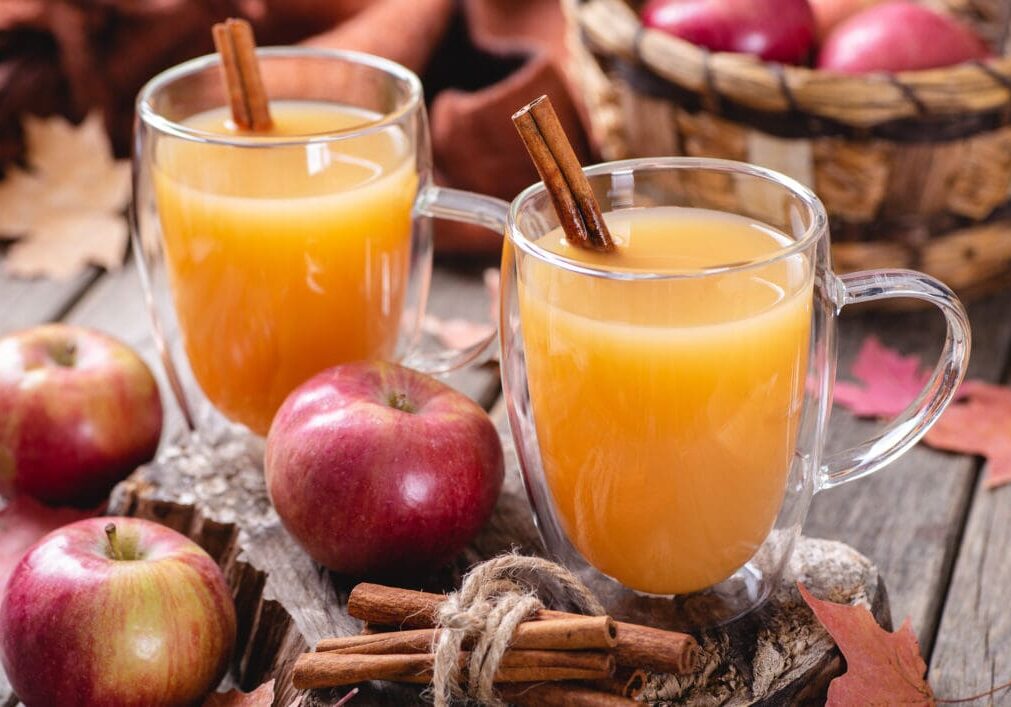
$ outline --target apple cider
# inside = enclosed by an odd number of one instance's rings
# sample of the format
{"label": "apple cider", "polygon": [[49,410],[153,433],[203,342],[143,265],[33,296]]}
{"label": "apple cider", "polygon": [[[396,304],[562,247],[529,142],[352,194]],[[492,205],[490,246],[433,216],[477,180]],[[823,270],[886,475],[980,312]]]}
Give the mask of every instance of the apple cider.
{"label": "apple cider", "polygon": [[[291,390],[315,373],[331,365],[368,358],[389,358],[394,354],[404,302],[411,250],[411,210],[419,180],[409,139],[395,126],[345,140],[311,142],[281,148],[270,142],[288,136],[328,135],[379,120],[380,115],[336,104],[301,101],[271,101],[274,129],[246,138],[264,141],[265,149],[163,139],[157,147],[153,177],[173,300],[188,360],[198,383],[212,403],[229,418],[265,435],[277,408]],[[235,136],[226,108],[191,116],[184,124],[194,129]]]}
{"label": "apple cider", "polygon": [[[586,265],[615,271],[681,274],[683,278],[623,280],[580,274],[527,257],[520,272],[519,300],[529,392],[544,472],[557,516],[574,547],[597,569],[632,589],[662,595],[698,591],[724,580],[746,563],[769,534],[782,505],[797,436],[807,368],[812,302],[812,267],[800,253],[768,260],[790,241],[782,233],[740,216],[693,208],[662,207],[618,211],[605,215],[618,250],[604,255],[570,245],[558,229],[535,242],[542,249]],[[756,265],[713,275],[711,268],[754,261]],[[691,277],[708,268],[706,277]]]}

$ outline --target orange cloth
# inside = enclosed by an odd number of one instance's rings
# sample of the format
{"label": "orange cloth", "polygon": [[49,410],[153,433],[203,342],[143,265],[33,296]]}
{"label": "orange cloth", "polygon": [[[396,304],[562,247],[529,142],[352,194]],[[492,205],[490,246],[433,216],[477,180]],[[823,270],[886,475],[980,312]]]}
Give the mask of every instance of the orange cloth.
{"label": "orange cloth", "polygon": [[[228,15],[245,16],[253,22],[260,45],[303,42],[318,46],[356,49],[396,59],[422,76],[429,106],[436,178],[440,183],[510,199],[537,176],[509,119],[515,110],[541,93],[549,94],[582,160],[590,154],[578,111],[563,74],[563,19],[557,0],[214,0],[107,0],[101,3],[74,3],[63,0],[0,0],[0,117],[0,165],[20,150],[20,114],[61,112],[78,119],[95,106],[103,110],[118,151],[128,151],[133,101],[141,85],[155,73],[187,58],[212,51],[210,25]],[[501,238],[486,231],[439,223],[436,242],[441,251],[498,254]]]}

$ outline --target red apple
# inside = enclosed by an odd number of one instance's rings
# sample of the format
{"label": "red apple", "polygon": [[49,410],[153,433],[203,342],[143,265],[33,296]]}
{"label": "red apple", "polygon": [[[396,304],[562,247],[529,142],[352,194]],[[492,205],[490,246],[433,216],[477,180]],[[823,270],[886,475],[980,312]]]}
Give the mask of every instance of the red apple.
{"label": "red apple", "polygon": [[833,28],[851,16],[872,5],[881,2],[881,0],[809,0],[815,18],[817,29],[817,34],[820,39],[824,39]]}
{"label": "red apple", "polygon": [[0,608],[0,661],[17,696],[27,705],[127,707],[192,704],[217,686],[227,667],[235,638],[236,616],[229,589],[216,563],[192,541],[165,526],[135,518],[92,518],[67,525],[46,535],[25,554],[12,572]]}
{"label": "red apple", "polygon": [[849,18],[830,33],[821,50],[817,68],[845,73],[856,74],[879,71],[895,72],[943,67],[987,57],[989,52],[984,42],[969,28],[951,16],[939,13],[912,2],[900,0],[873,6]]}
{"label": "red apple", "polygon": [[155,454],[161,433],[162,411],[158,388],[149,368],[133,350],[106,334],[75,326],[52,324],[13,333],[0,338],[0,495],[11,496],[22,492],[50,504],[93,506],[111,491],[111,487]]}
{"label": "red apple", "polygon": [[815,39],[815,20],[808,0],[766,0],[759,2],[752,0],[649,0],[640,13],[645,26],[661,30],[710,50],[753,54],[765,60],[800,64],[806,61]]}
{"label": "red apple", "polygon": [[284,525],[314,560],[333,570],[350,575],[407,576],[433,569],[451,558],[473,538],[492,513],[504,476],[503,453],[497,431],[483,409],[464,395],[419,372],[389,363],[369,362],[339,366],[315,376],[293,392],[279,409],[267,437],[265,472],[270,497]]}

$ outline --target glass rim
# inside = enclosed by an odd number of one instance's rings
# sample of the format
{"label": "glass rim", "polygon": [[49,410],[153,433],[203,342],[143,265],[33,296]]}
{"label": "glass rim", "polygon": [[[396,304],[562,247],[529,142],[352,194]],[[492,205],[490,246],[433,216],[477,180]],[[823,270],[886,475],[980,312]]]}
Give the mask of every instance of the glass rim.
{"label": "glass rim", "polygon": [[738,161],[717,158],[672,156],[668,157],[636,158],[600,163],[582,168],[588,178],[622,172],[688,170],[721,172],[728,174],[742,174],[772,183],[788,191],[807,208],[811,216],[809,224],[803,235],[769,254],[746,260],[706,267],[663,272],[654,272],[643,270],[626,270],[590,265],[547,250],[529,238],[518,225],[521,212],[530,200],[545,193],[547,189],[542,181],[526,187],[511,203],[508,214],[506,233],[508,240],[522,251],[546,263],[579,274],[618,280],[666,280],[697,278],[751,269],[769,265],[803,251],[820,240],[828,231],[828,218],[824,205],[811,189],[794,179],[774,170]]}
{"label": "glass rim", "polygon": [[415,112],[421,104],[423,93],[421,81],[413,71],[394,61],[362,52],[308,47],[275,46],[256,48],[257,58],[298,58],[340,61],[374,69],[408,85],[408,94],[394,110],[384,113],[379,119],[348,128],[292,136],[268,137],[249,135],[226,136],[219,133],[196,129],[165,117],[155,110],[153,104],[154,96],[171,84],[220,64],[219,56],[216,52],[188,60],[160,72],[145,83],[138,93],[135,104],[138,119],[155,130],[183,139],[210,144],[239,147],[286,147],[332,142],[362,136],[379,131],[399,122],[402,118]]}

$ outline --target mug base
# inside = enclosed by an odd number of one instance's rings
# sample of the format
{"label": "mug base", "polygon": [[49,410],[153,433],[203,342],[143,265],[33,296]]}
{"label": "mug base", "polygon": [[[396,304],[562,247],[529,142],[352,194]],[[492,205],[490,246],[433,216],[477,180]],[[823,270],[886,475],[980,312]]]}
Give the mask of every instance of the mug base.
{"label": "mug base", "polygon": [[715,627],[729,623],[758,608],[771,596],[775,583],[769,572],[753,561],[746,564],[724,581],[712,587],[695,593],[679,595],[659,595],[640,592],[626,587],[615,580],[586,565],[576,571],[577,576],[588,586],[615,619],[673,630],[690,630]]}

